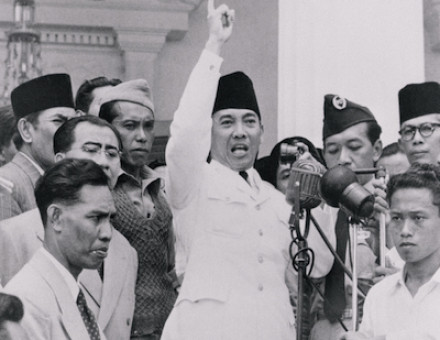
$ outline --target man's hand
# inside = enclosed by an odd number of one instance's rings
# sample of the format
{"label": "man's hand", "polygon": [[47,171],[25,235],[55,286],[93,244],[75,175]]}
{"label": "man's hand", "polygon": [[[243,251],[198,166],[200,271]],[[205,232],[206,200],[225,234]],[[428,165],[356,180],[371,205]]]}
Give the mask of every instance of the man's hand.
{"label": "man's hand", "polygon": [[374,284],[378,283],[379,282],[385,278],[386,276],[394,274],[399,271],[399,269],[394,267],[388,257],[385,258],[386,265],[385,267],[381,266],[377,266],[374,271],[374,275],[373,280]]}
{"label": "man's hand", "polygon": [[223,45],[230,37],[232,32],[234,20],[235,20],[235,12],[233,9],[229,9],[227,5],[223,4],[216,8],[214,6],[214,0],[208,0],[208,14],[209,36],[208,40],[204,48],[220,56],[220,52]]}
{"label": "man's hand", "polygon": [[375,213],[385,213],[389,210],[389,206],[386,200],[386,185],[383,181],[382,179],[373,179],[372,183],[374,188],[374,195],[375,199],[374,208]]}

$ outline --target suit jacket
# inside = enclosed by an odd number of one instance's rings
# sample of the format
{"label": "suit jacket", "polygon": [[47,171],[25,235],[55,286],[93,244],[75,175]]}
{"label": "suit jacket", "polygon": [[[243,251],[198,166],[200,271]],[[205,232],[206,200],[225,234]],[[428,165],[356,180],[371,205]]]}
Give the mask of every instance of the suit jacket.
{"label": "suit jacket", "polygon": [[[104,280],[102,281],[97,270],[84,270],[80,275],[79,279],[89,307],[97,317],[98,323],[109,340],[129,339],[134,309],[134,296],[138,262],[136,251],[130,246],[128,241],[114,228],[107,259],[104,262]],[[12,278],[32,257],[43,244],[44,236],[44,231],[38,208],[0,222],[0,247],[2,254],[0,258],[0,277],[3,286],[7,284]]]}
{"label": "suit jacket", "polygon": [[5,288],[6,292],[16,295],[22,300],[25,309],[25,313],[21,323],[28,334],[30,338],[37,340],[61,340],[65,339],[74,340],[80,340],[89,339],[88,333],[77,306],[67,285],[65,280],[47,256],[43,255],[41,248],[35,254],[32,258],[12,280],[8,284]]}
{"label": "suit jacket", "polygon": [[102,282],[97,270],[83,270],[80,276],[80,282],[86,297],[89,308],[97,315],[98,323],[108,340],[129,340],[130,336],[135,304],[135,287],[137,275],[138,263],[137,253],[124,236],[114,229],[108,255],[104,263],[104,274]]}
{"label": "suit jacket", "polygon": [[19,151],[9,163],[0,168],[0,220],[6,219],[15,216],[32,209],[36,208],[36,205],[34,193],[35,184],[41,175],[37,168],[21,153]]}

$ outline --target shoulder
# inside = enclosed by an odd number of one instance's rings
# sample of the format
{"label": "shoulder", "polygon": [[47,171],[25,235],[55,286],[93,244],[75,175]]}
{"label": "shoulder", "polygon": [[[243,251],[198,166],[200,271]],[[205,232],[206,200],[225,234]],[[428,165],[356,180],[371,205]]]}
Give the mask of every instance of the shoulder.
{"label": "shoulder", "polygon": [[381,281],[372,286],[368,293],[367,298],[372,299],[377,298],[383,296],[387,296],[397,287],[400,277],[402,277],[402,271],[400,271],[396,273],[386,277]]}
{"label": "shoulder", "polygon": [[117,229],[113,228],[113,230],[111,244],[112,247],[119,252],[123,251],[125,253],[131,253],[134,249],[130,244],[129,242]]}

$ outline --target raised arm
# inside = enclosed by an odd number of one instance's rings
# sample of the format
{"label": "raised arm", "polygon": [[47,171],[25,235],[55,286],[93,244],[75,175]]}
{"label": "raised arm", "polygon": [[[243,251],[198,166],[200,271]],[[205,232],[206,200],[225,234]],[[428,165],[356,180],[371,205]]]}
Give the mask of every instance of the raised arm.
{"label": "raised arm", "polygon": [[197,190],[210,149],[211,137],[211,115],[215,99],[220,74],[219,70],[223,60],[220,56],[222,47],[231,35],[232,31],[235,13],[225,5],[221,5],[217,8],[214,7],[214,0],[208,0],[208,15],[209,37],[198,62],[192,71],[170,128],[170,138],[166,150],[166,157],[168,172],[166,183],[166,190],[171,206],[178,209],[183,207],[190,201],[193,194]]}

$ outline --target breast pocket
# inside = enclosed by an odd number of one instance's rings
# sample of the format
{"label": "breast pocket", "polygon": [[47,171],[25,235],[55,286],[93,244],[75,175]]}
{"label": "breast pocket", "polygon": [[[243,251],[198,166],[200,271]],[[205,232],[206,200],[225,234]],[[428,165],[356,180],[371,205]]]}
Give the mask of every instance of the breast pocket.
{"label": "breast pocket", "polygon": [[208,199],[206,210],[201,213],[206,213],[206,217],[204,220],[206,221],[205,228],[206,231],[221,237],[237,238],[241,238],[249,222],[250,217],[246,204],[230,197],[212,197]]}

